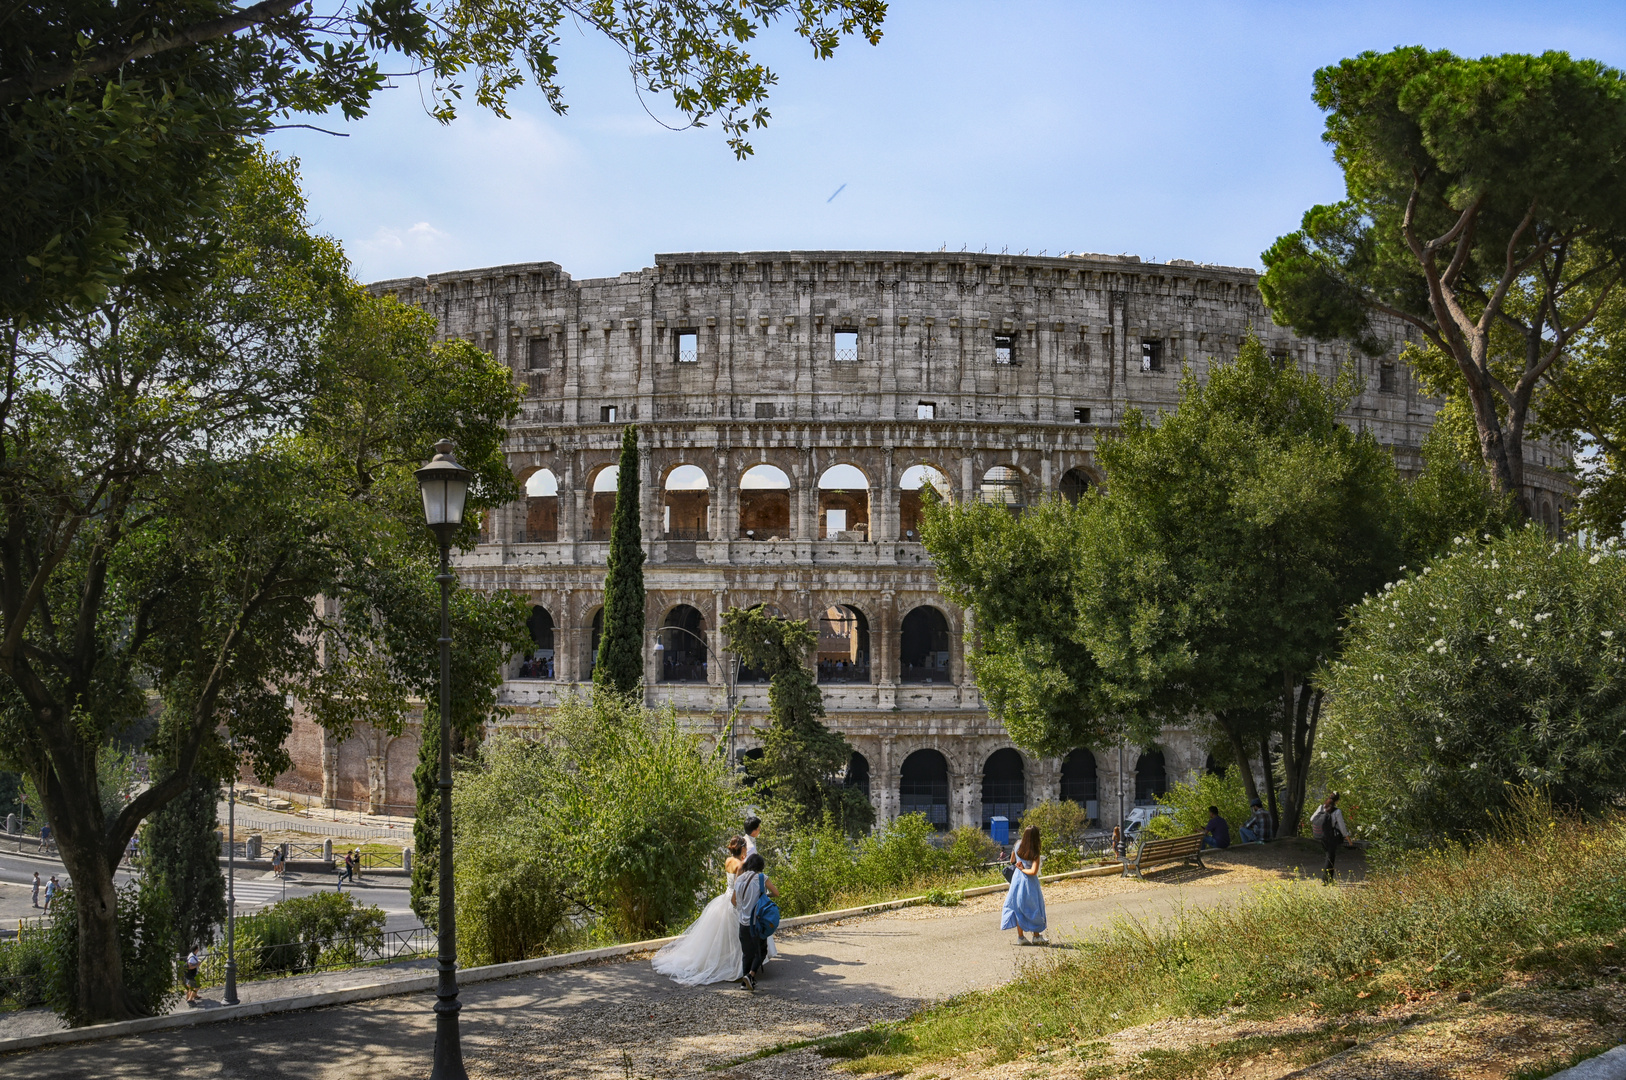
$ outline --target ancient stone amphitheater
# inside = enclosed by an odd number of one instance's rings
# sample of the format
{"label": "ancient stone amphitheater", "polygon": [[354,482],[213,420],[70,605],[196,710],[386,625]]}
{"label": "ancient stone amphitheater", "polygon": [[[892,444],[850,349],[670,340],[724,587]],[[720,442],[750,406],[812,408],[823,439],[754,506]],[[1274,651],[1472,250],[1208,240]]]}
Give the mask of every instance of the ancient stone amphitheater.
{"label": "ancient stone amphitheater", "polygon": [[[1093,451],[1131,407],[1155,412],[1174,405],[1180,374],[1231,358],[1250,331],[1285,361],[1330,377],[1339,365],[1355,364],[1366,383],[1346,422],[1374,432],[1410,470],[1436,409],[1398,359],[1407,335],[1396,325],[1387,354],[1369,359],[1343,344],[1310,342],[1272,324],[1250,269],[1094,255],[1054,258],[938,252],[809,251],[657,255],[653,268],[576,282],[555,263],[521,264],[374,284],[435,314],[445,335],[472,340],[511,368],[526,397],[506,450],[526,498],[489,516],[481,546],[458,559],[465,587],[515,590],[530,598],[534,651],[512,662],[503,694],[519,722],[589,681],[597,640],[620,429],[639,426],[647,591],[646,681],[651,702],[672,702],[688,721],[748,755],[766,705],[766,686],[727,652],[718,625],[728,607],[762,604],[813,623],[830,721],[856,748],[847,781],[865,786],[882,820],[919,810],[943,827],[983,823],[1049,797],[1074,798],[1107,821],[1206,764],[1204,749],[1184,730],[1169,728],[1157,747],[1081,746],[1062,759],[1035,758],[1016,748],[985,707],[965,661],[966,615],[942,598],[917,532],[923,482],[957,500],[985,499],[1014,508],[1053,496],[1074,499],[1100,480]],[[301,720],[294,741],[296,768],[279,786],[338,805],[407,813],[417,737],[362,733],[338,746]],[[1548,527],[1560,529],[1569,489],[1548,448],[1532,445],[1528,477]]]}

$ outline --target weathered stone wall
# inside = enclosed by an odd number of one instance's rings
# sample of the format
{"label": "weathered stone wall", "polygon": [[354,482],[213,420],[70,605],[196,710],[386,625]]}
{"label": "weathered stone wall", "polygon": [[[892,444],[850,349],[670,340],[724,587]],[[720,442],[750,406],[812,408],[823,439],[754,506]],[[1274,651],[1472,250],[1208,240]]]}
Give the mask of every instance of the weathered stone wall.
{"label": "weathered stone wall", "polygon": [[[1181,373],[1233,358],[1250,331],[1285,360],[1327,377],[1349,364],[1367,381],[1345,418],[1393,447],[1401,467],[1412,469],[1436,408],[1398,358],[1407,335],[1396,325],[1385,356],[1366,358],[1344,344],[1307,341],[1271,324],[1250,270],[1104,256],[1049,258],[906,252],[770,252],[662,255],[644,271],[578,282],[552,263],[525,264],[380,283],[372,287],[433,312],[446,336],[470,339],[508,365],[527,393],[506,449],[521,483],[548,469],[558,494],[523,499],[488,516],[483,545],[458,560],[466,587],[518,590],[553,622],[552,677],[523,677],[516,659],[503,695],[522,722],[589,678],[613,495],[593,490],[600,470],[616,462],[622,425],[639,424],[649,628],[660,628],[680,604],[697,609],[710,655],[724,657],[719,620],[729,607],[763,603],[813,621],[835,604],[861,612],[869,632],[868,681],[826,686],[830,720],[866,758],[872,800],[884,820],[899,812],[901,765],[914,750],[938,750],[949,767],[948,825],[981,821],[983,763],[1011,743],[984,706],[964,661],[965,615],[940,597],[929,559],[911,533],[919,497],[899,485],[911,466],[928,465],[946,478],[953,499],[1003,496],[1027,503],[1096,481],[1095,442],[1132,408],[1156,412],[1175,405]],[[652,631],[645,668],[651,701],[671,701],[700,729],[727,740],[731,671],[709,662],[702,682],[667,683]],[[950,631],[942,682],[913,682],[901,656],[903,619],[923,605],[941,610]],[[1132,803],[1138,750],[1094,747],[1102,818]],[[1552,449],[1532,444],[1530,480],[1558,529],[1568,489],[1550,465]],[[1169,728],[1161,742],[1171,782],[1203,767],[1206,755],[1188,732]],[[766,706],[766,686],[744,683],[732,691],[742,710],[731,740],[744,753]],[[1061,763],[1023,756],[1026,802],[1057,796]],[[789,495],[740,488],[747,469],[771,464],[789,478]],[[868,491],[820,492],[819,477],[840,464],[860,470]],[[324,774],[334,794],[357,790],[341,748]],[[681,465],[703,470],[706,489],[663,490]],[[986,482],[994,468],[1014,469],[1008,489]],[[833,529],[827,511],[845,510],[844,528]]]}

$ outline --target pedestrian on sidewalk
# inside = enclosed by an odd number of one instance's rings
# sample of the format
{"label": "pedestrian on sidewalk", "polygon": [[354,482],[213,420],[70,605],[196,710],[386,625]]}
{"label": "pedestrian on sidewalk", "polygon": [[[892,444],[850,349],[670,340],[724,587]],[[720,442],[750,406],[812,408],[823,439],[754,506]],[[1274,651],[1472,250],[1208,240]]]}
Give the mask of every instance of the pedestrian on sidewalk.
{"label": "pedestrian on sidewalk", "polygon": [[280,877],[284,875],[285,871],[285,862],[284,845],[279,844],[273,849],[272,856],[272,870],[273,874]]}
{"label": "pedestrian on sidewalk", "polygon": [[37,870],[33,872],[31,903],[34,908],[40,908],[40,895],[43,884],[41,877]]}
{"label": "pedestrian on sidewalk", "polygon": [[358,879],[364,876],[363,871],[361,853],[359,848],[352,850],[352,862],[353,876]]}
{"label": "pedestrian on sidewalk", "polygon": [[1323,872],[1323,884],[1332,884],[1335,880],[1335,866],[1338,849],[1346,843],[1349,836],[1349,830],[1338,804],[1340,793],[1331,792],[1311,817],[1311,827],[1314,838],[1321,843],[1326,856]]}
{"label": "pedestrian on sidewalk", "polygon": [[45,896],[43,908],[44,913],[49,914],[52,903],[61,888],[57,876],[52,874],[45,889]]}
{"label": "pedestrian on sidewalk", "polygon": [[756,916],[758,904],[764,894],[777,899],[778,890],[763,872],[765,864],[760,854],[752,853],[746,857],[731,891],[731,903],[734,907],[739,925],[738,933],[742,951],[742,970],[739,981],[743,989],[754,992],[767,952],[767,936],[757,933]]}
{"label": "pedestrian on sidewalk", "polygon": [[348,852],[344,855],[335,890],[339,890],[344,882],[348,881],[354,884],[354,869],[351,856]]}
{"label": "pedestrian on sidewalk", "polygon": [[[1047,922],[1039,874],[1042,860],[1041,854],[1040,831],[1036,826],[1027,826],[1010,858],[1014,870],[1002,911],[1001,930],[1017,929],[1017,945],[1048,944],[1044,936]],[[1033,934],[1032,940],[1023,935],[1025,931]]]}
{"label": "pedestrian on sidewalk", "polygon": [[186,1003],[191,1007],[199,1003],[199,972],[201,961],[194,947],[189,952],[186,958],[183,979]]}

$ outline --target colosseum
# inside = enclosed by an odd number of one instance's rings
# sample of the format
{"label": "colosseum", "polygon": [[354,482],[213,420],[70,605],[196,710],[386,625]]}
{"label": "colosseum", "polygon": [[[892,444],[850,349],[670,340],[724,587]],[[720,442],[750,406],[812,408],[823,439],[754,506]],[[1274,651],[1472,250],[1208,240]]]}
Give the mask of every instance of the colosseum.
{"label": "colosseum", "polygon": [[[512,661],[502,697],[520,722],[591,680],[621,428],[631,422],[640,430],[647,597],[646,686],[651,703],[671,702],[688,722],[748,756],[765,713],[767,687],[727,652],[718,625],[728,607],[764,604],[816,626],[817,668],[831,722],[856,748],[846,779],[865,788],[881,820],[919,811],[943,828],[1014,817],[1035,800],[1073,798],[1107,821],[1209,763],[1192,733],[1169,727],[1156,747],[1083,746],[1056,760],[1016,748],[983,703],[965,660],[966,615],[939,596],[930,559],[917,538],[922,486],[1012,508],[1057,495],[1074,500],[1100,480],[1094,449],[1132,407],[1156,413],[1175,404],[1180,371],[1231,358],[1250,331],[1283,360],[1330,377],[1340,364],[1356,364],[1366,384],[1345,418],[1391,446],[1402,469],[1413,469],[1436,408],[1398,358],[1407,334],[1397,325],[1387,354],[1369,358],[1341,343],[1315,343],[1272,324],[1251,269],[1100,255],[1042,257],[936,252],[806,251],[656,255],[653,268],[577,282],[556,263],[531,263],[375,283],[374,288],[434,313],[445,336],[471,340],[509,366],[526,394],[506,449],[525,498],[488,516],[480,545],[457,560],[464,587],[514,590],[530,598],[533,651]],[[417,734],[362,733],[337,746],[300,717],[293,742],[295,769],[278,784],[293,795],[378,813],[410,813]],[[1528,476],[1539,516],[1558,530],[1570,495],[1553,449],[1532,443]]]}

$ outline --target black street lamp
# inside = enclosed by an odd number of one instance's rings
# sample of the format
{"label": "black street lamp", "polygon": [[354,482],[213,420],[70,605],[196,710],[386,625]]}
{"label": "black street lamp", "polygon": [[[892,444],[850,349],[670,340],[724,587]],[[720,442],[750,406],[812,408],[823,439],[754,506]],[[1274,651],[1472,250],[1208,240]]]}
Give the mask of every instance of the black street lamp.
{"label": "black street lamp", "polygon": [[443,439],[435,444],[436,456],[415,474],[420,487],[427,524],[440,542],[439,582],[441,603],[439,648],[440,670],[440,728],[439,767],[440,823],[437,992],[435,1047],[431,1080],[467,1080],[460,1047],[458,989],[455,964],[456,946],[453,865],[452,805],[449,595],[453,578],[449,563],[450,543],[462,521],[471,474],[452,459],[453,442]]}

